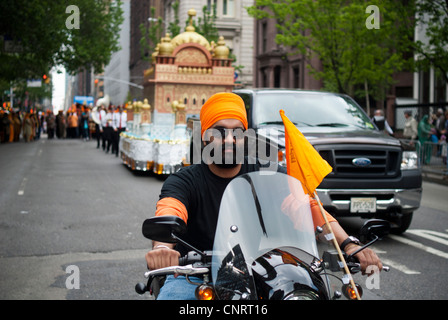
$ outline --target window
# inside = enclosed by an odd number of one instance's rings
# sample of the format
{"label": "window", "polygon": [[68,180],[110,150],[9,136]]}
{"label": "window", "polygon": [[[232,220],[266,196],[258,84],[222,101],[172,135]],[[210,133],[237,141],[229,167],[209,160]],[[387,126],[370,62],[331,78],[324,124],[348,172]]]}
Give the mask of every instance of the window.
{"label": "window", "polygon": [[300,74],[299,72],[299,68],[298,66],[294,66],[293,69],[293,88],[299,88],[299,83],[300,85],[299,78]]}
{"label": "window", "polygon": [[222,4],[222,8],[223,16],[228,17],[233,17],[234,15],[234,0],[223,0]]}
{"label": "window", "polygon": [[207,0],[207,9],[210,13],[212,10],[213,9],[216,13],[217,4],[217,0]]}
{"label": "window", "polygon": [[281,86],[281,66],[275,66],[274,69],[274,88],[280,88]]}
{"label": "window", "polygon": [[268,52],[267,51],[267,22],[263,22],[261,26],[262,30],[261,34],[262,40],[262,53]]}

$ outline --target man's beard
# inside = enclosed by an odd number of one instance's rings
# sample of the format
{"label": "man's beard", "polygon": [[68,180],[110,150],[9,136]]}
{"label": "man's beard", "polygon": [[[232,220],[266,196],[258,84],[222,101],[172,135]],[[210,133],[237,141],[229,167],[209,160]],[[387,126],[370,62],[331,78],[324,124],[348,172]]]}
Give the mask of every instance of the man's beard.
{"label": "man's beard", "polygon": [[[224,144],[222,144],[221,151],[221,158],[216,161],[212,161],[212,163],[216,165],[217,167],[225,169],[229,169],[234,168],[243,162],[242,159],[237,159],[237,147],[235,143],[231,145],[232,152],[226,152],[225,153],[226,147],[228,151],[228,147]],[[215,149],[210,150],[210,157],[215,160]],[[206,144],[208,145],[212,142],[208,142]]]}

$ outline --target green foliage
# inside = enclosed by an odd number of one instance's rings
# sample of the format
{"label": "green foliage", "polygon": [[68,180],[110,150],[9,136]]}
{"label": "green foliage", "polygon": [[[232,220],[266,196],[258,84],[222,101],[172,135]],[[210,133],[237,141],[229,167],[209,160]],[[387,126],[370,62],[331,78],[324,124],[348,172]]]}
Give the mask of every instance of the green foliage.
{"label": "green foliage", "polygon": [[448,84],[448,2],[444,0],[435,0],[431,1],[421,1],[417,2],[417,18],[420,23],[426,26],[426,32],[425,32],[428,42],[416,41],[415,46],[415,51],[418,55],[417,66],[423,70],[427,70],[433,66]]}
{"label": "green foliage", "polygon": [[[293,48],[296,52],[304,55],[313,74],[324,82],[324,89],[353,95],[361,93],[354,89],[368,84],[371,94],[378,100],[384,99],[385,93],[393,82],[392,76],[396,72],[404,69],[410,63],[404,56],[412,45],[413,29],[412,21],[407,17],[413,17],[413,5],[402,6],[399,1],[389,0],[378,0],[374,1],[356,0],[349,1],[341,0],[281,0],[277,1],[257,0],[256,5],[248,9],[249,14],[258,19],[273,18],[277,20],[277,43]],[[376,5],[379,9],[380,14],[379,29],[370,29],[366,27],[366,20],[371,15],[365,11],[368,5]],[[322,71],[318,66],[310,65],[311,58],[317,56],[322,64]]]}
{"label": "green foliage", "polygon": [[180,34],[181,30],[180,26],[179,13],[179,1],[177,0],[172,4],[172,6],[174,13],[174,21],[169,23],[168,28],[168,32],[170,33],[171,37],[175,37],[176,35]]}
{"label": "green foliage", "polygon": [[[0,79],[7,81],[34,78],[39,78],[52,67],[58,65],[63,65],[69,73],[75,73],[81,68],[94,68],[97,72],[101,72],[103,68],[110,60],[111,54],[120,49],[118,44],[120,25],[123,20],[120,1],[104,0],[1,0],[0,5],[0,11],[2,15],[0,22],[0,31],[3,41],[0,41]],[[66,22],[72,13],[65,13],[68,5],[76,5],[79,9],[79,28],[68,28]],[[14,42],[15,50],[5,50],[6,39]]]}
{"label": "green foliage", "polygon": [[141,23],[139,26],[142,36],[140,40],[140,51],[142,59],[148,61],[150,60],[150,56],[146,52],[153,52],[155,49],[157,44],[162,36],[163,28],[163,21],[160,17],[155,19],[155,8],[151,6],[151,14],[150,19],[149,26],[150,27],[146,28],[144,23]]}
{"label": "green foliage", "polygon": [[[151,59],[150,53],[154,52],[157,45],[160,41],[164,34],[162,34],[164,21],[161,17],[155,18],[155,8],[151,6],[151,13],[149,26],[147,29],[144,23],[140,24],[139,28],[142,34],[140,41],[141,58],[146,61],[150,61]],[[172,6],[174,13],[174,21],[169,23],[167,27],[167,31],[172,38],[180,33],[179,19],[178,15],[179,9],[179,1],[175,1]]]}
{"label": "green foliage", "polygon": [[209,42],[214,41],[215,43],[219,40],[219,35],[218,30],[216,26],[216,17],[217,19],[216,12],[214,5],[211,11],[208,10],[207,6],[203,6],[202,10],[203,18],[198,17],[198,23],[195,27],[196,32],[204,36]]}

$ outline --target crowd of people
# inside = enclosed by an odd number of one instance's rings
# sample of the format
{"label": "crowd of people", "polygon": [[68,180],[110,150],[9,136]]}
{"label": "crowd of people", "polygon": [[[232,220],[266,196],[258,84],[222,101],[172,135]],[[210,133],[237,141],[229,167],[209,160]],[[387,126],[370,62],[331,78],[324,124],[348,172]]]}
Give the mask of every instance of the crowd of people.
{"label": "crowd of people", "polygon": [[118,157],[119,153],[119,145],[120,133],[126,130],[127,116],[124,106],[120,105],[118,106],[110,105],[106,107],[102,106],[94,109],[90,106],[78,104],[73,104],[66,112],[59,110],[56,116],[52,110],[38,111],[32,109],[28,112],[9,110],[0,110],[0,139],[1,143],[17,142],[22,138],[24,142],[29,142],[39,139],[42,133],[46,133],[49,139],[82,139],[86,141],[93,139],[97,139],[97,148],[102,148],[106,153],[110,152]]}
{"label": "crowd of people", "polygon": [[115,154],[117,158],[119,154],[119,145],[120,133],[126,130],[127,116],[124,106],[117,106],[111,105],[107,107],[101,106],[96,110],[97,114],[93,116],[96,117],[95,130],[98,134],[96,136],[98,149],[101,147],[104,152]]}
{"label": "crowd of people", "polygon": [[[448,110],[444,111],[441,107],[436,112],[430,116],[426,115],[425,114],[418,124],[418,139],[422,148],[421,156],[423,164],[430,164],[432,154],[436,151],[436,156],[440,156],[445,164],[447,163],[447,143],[446,139],[448,132]],[[433,148],[434,144],[437,148]]]}
{"label": "crowd of people", "polygon": [[37,112],[32,109],[28,112],[9,110],[1,110],[0,112],[0,142],[3,143],[16,142],[20,141],[20,137],[22,136],[25,142],[30,142],[39,139],[46,126],[45,115],[42,111]]}
{"label": "crowd of people", "polygon": [[85,142],[91,139],[95,134],[93,122],[91,115],[93,109],[89,106],[74,104],[67,111],[65,115],[62,110],[59,110],[57,115],[50,114],[47,118],[47,122],[51,123],[52,131],[48,131],[48,138],[53,139],[55,135],[60,139],[75,139],[82,138]]}

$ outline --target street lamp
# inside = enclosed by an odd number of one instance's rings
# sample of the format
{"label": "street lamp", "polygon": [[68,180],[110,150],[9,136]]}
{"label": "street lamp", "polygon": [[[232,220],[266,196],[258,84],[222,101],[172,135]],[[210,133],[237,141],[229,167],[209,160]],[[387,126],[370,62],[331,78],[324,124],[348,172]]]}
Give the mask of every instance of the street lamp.
{"label": "street lamp", "polygon": [[164,25],[165,23],[165,21],[160,19],[160,21],[158,18],[150,17],[147,19],[149,22],[159,22],[159,21],[163,23]]}
{"label": "street lamp", "polygon": [[130,85],[131,86],[138,88],[143,90],[144,87],[141,85],[136,84],[128,81],[123,80],[110,77],[104,76],[96,76],[97,79],[101,79],[113,81]]}

